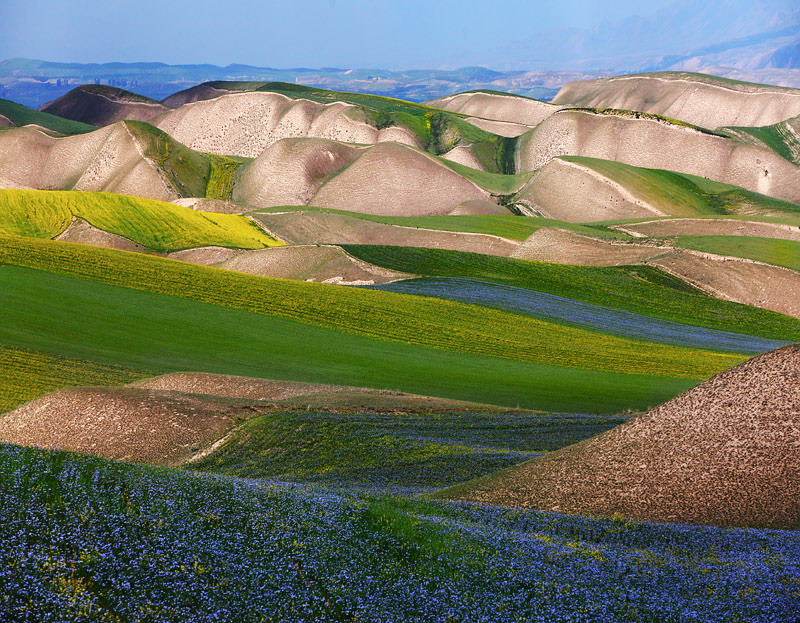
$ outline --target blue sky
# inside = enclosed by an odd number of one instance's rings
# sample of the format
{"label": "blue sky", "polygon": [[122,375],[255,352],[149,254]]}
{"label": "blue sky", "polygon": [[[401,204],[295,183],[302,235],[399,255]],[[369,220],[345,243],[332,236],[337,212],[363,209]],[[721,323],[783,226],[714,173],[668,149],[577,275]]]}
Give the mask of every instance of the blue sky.
{"label": "blue sky", "polygon": [[141,0],[0,0],[0,58],[23,57],[72,62],[153,61],[176,63],[246,64],[279,67],[379,67],[391,69],[452,67],[470,65],[502,65],[502,56],[515,41],[530,41],[536,34],[567,28],[592,28],[605,21],[617,21],[637,14],[644,17],[670,4],[672,0],[609,0],[605,1],[575,0],[510,0],[506,1],[412,0],[267,0],[259,3],[236,0],[193,1]]}

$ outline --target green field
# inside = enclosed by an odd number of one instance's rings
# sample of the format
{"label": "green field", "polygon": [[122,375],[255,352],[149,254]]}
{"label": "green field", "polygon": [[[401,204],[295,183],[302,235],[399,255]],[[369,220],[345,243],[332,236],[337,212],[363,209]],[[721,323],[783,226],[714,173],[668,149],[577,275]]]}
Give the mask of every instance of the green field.
{"label": "green field", "polygon": [[618,162],[587,157],[563,156],[563,160],[590,168],[620,184],[637,197],[654,206],[665,214],[676,216],[706,216],[732,214],[752,214],[800,216],[800,205],[752,192],[739,187],[691,175],[664,170],[636,167]]}
{"label": "green field", "polygon": [[0,413],[8,411],[23,403],[62,388],[83,385],[114,385],[127,384],[148,375],[142,372],[114,365],[96,363],[67,357],[51,355],[31,351],[0,346]]}
{"label": "green field", "polygon": [[551,451],[600,433],[626,420],[621,417],[528,413],[483,413],[456,411],[390,412],[360,411],[356,409],[328,410],[307,409],[279,411],[250,419],[233,432],[221,448],[202,460],[191,464],[192,469],[250,478],[261,478],[399,493],[420,493],[455,484],[533,458],[538,453]]}
{"label": "green field", "polygon": [[709,297],[680,280],[650,266],[630,266],[603,268],[551,264],[454,251],[400,247],[360,245],[341,245],[348,253],[367,262],[395,270],[423,276],[461,277],[514,286],[691,325],[783,340],[800,341],[800,320],[765,310]]}
{"label": "green field", "polygon": [[66,119],[50,114],[34,110],[8,100],[0,99],[0,113],[18,126],[34,124],[59,133],[69,135],[82,134],[98,129],[94,126]]}
{"label": "green field", "polygon": [[485,403],[563,411],[609,412],[652,405],[745,358],[740,356],[628,340],[461,303],[319,284],[262,278],[129,253],[36,239],[5,238],[0,248],[2,300],[7,313],[0,335],[2,345],[156,373],[193,370],[261,377],[392,389]]}
{"label": "green field", "polygon": [[512,214],[460,215],[442,215],[399,217],[369,214],[309,206],[283,206],[259,209],[248,213],[252,214],[276,212],[296,212],[311,211],[331,213],[364,220],[392,225],[453,232],[476,233],[502,237],[510,240],[523,241],[536,231],[543,228],[565,229],[586,236],[615,239],[629,239],[630,235],[602,226],[584,225],[537,217],[520,216]]}
{"label": "green field", "polygon": [[771,125],[760,127],[737,127],[723,128],[724,132],[728,130],[733,137],[746,139],[752,137],[756,143],[771,149],[793,164],[800,165],[800,142],[792,125],[797,123],[797,118]]}
{"label": "green field", "polygon": [[125,237],[153,251],[167,252],[204,246],[220,246],[234,248],[253,249],[283,244],[264,233],[258,226],[244,216],[201,212],[169,203],[138,197],[99,192],[10,190],[0,189],[0,233],[39,238],[53,238],[66,230],[73,218],[81,218],[99,229]]}
{"label": "green field", "polygon": [[722,255],[739,257],[759,261],[800,271],[800,242],[786,240],[744,236],[680,236],[675,240],[675,244],[680,247]]}

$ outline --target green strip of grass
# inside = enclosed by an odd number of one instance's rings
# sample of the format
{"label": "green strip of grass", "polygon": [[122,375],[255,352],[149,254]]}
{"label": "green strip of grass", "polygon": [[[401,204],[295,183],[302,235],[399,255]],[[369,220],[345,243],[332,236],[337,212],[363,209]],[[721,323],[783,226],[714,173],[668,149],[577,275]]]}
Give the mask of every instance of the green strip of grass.
{"label": "green strip of grass", "polygon": [[800,320],[773,312],[706,296],[680,280],[652,267],[636,266],[602,268],[551,264],[453,251],[399,247],[362,245],[343,245],[344,249],[353,256],[373,264],[407,273],[428,276],[461,277],[511,285],[686,324],[781,340],[800,341]]}
{"label": "green strip of grass", "polygon": [[380,340],[524,362],[624,374],[644,374],[691,378],[704,378],[741,362],[745,357],[680,347],[634,341],[492,309],[445,300],[321,284],[260,277],[137,254],[67,243],[19,238],[5,238],[0,249],[0,262],[95,280],[104,283],[183,297]]}
{"label": "green strip of grass", "polygon": [[82,134],[98,129],[94,126],[62,118],[55,115],[34,110],[8,100],[0,99],[0,114],[6,117],[19,126],[34,124],[66,135]]}
{"label": "green strip of grass", "polygon": [[793,241],[758,237],[740,236],[679,236],[675,242],[676,246],[711,253],[745,258],[788,268],[800,271],[800,243]]}
{"label": "green strip of grass", "polygon": [[150,375],[145,372],[139,371],[114,365],[99,363],[61,356],[45,354],[28,350],[0,346],[0,413],[9,411],[24,403],[50,392],[67,387],[79,385],[123,385]]}
{"label": "green strip of grass", "polygon": [[150,250],[165,252],[204,246],[220,246],[234,248],[253,249],[283,244],[269,236],[249,219],[238,215],[199,212],[169,203],[144,198],[97,192],[65,191],[40,191],[9,189],[0,191],[0,233],[50,239],[64,231],[73,217],[81,218],[98,228],[130,239]]}
{"label": "green strip of grass", "polygon": [[287,206],[260,209],[249,213],[291,212],[314,211],[331,213],[369,221],[392,225],[454,232],[477,233],[502,237],[510,240],[523,241],[540,228],[552,228],[569,230],[586,236],[615,239],[630,239],[627,234],[600,226],[575,224],[546,218],[521,216],[510,214],[466,215],[441,215],[410,217],[397,217],[368,214],[308,206]]}
{"label": "green strip of grass", "polygon": [[[691,387],[699,380],[568,368],[482,356],[375,339],[283,318],[51,273],[6,265],[0,267],[0,303],[5,311],[0,331],[0,344],[50,353],[59,356],[158,373],[192,370],[266,378],[394,389],[413,393],[562,412],[605,413],[647,408]],[[141,274],[147,283],[157,276],[163,281],[148,286],[191,295],[191,282],[207,291],[206,299],[231,299],[243,294],[264,300],[285,295],[278,280],[265,280],[262,288],[251,287],[254,282],[203,280],[204,272],[188,271],[182,284],[170,278],[169,261],[121,253],[99,253],[89,268],[142,287],[135,274]],[[331,286],[309,289],[310,296],[294,300],[299,307],[313,304],[316,295],[351,290]],[[78,273],[90,256],[60,253],[49,258],[56,263],[77,262]],[[81,245],[40,242],[29,247],[41,260],[44,245],[70,250]],[[115,259],[126,255],[151,261],[130,263],[127,268]],[[377,305],[371,317],[386,319]]]}

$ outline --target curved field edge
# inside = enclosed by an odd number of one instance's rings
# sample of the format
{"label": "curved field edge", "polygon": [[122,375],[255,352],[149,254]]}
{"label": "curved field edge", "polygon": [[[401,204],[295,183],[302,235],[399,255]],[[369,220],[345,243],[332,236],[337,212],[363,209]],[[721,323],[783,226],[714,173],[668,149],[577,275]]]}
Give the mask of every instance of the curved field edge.
{"label": "curved field edge", "polygon": [[[491,404],[564,412],[607,413],[651,407],[695,385],[698,379],[622,374],[515,361],[376,339],[278,317],[172,296],[20,267],[0,265],[0,303],[6,311],[0,330],[0,344],[83,360],[147,371],[151,375],[183,371],[209,372],[259,378],[375,388]],[[165,276],[169,288],[180,289],[179,284]],[[107,271],[116,269],[105,256]],[[268,290],[256,290],[255,295],[268,296]],[[214,292],[220,284],[210,283]],[[234,282],[229,287],[241,291]]]}
{"label": "curved field edge", "polygon": [[482,307],[450,301],[322,284],[252,276],[209,267],[189,265],[172,260],[62,242],[20,238],[1,239],[0,262],[159,293],[178,296],[382,340],[510,360],[613,373],[658,375],[696,379],[706,377],[742,362],[741,356],[624,339]]}
{"label": "curved field edge", "polygon": [[0,346],[0,414],[11,410],[24,403],[56,390],[81,385],[122,385],[150,376],[147,372],[124,367],[22,349]]}
{"label": "curved field edge", "polygon": [[0,113],[18,126],[22,126],[31,124],[38,125],[47,129],[67,135],[81,134],[97,130],[95,126],[62,118],[52,114],[34,110],[10,100],[0,99]]}
{"label": "curved field edge", "polygon": [[738,257],[775,265],[794,270],[800,271],[800,242],[785,240],[745,236],[680,236],[675,239],[675,244],[680,247],[720,255]]}
{"label": "curved field edge", "polygon": [[0,190],[0,232],[7,234],[43,238],[53,238],[66,230],[73,218],[80,218],[101,230],[127,238],[153,251],[167,252],[203,246],[219,246],[233,248],[254,249],[283,244],[268,235],[248,218],[238,215],[201,212],[173,204],[145,198],[99,192],[66,191]]}
{"label": "curved field edge", "polygon": [[563,229],[591,237],[618,239],[631,239],[628,234],[601,226],[577,224],[539,217],[522,216],[510,214],[437,215],[414,217],[396,217],[376,215],[309,206],[284,206],[254,210],[246,214],[293,212],[325,212],[380,223],[404,227],[456,232],[492,235],[516,241],[523,241],[536,231],[543,228]]}
{"label": "curved field edge", "polygon": [[388,291],[453,300],[485,306],[606,333],[640,340],[727,352],[755,354],[762,353],[790,344],[790,342],[775,340],[693,326],[659,319],[512,286],[455,277],[435,278],[427,277],[364,287]]}
{"label": "curved field edge", "polygon": [[388,623],[412,620],[442,621],[450,619],[500,623],[541,618],[554,623],[572,622],[578,607],[596,620],[670,621],[675,612],[701,612],[708,623],[744,623],[788,620],[798,604],[795,581],[800,545],[794,533],[762,530],[730,530],[591,519],[547,513],[352,494],[117,463],[80,455],[0,445],[0,580],[4,587],[4,611],[20,623],[83,619],[88,611],[98,620],[155,621],[191,620],[200,623],[261,617],[277,621],[374,620],[376,612]]}
{"label": "curved field edge", "polygon": [[800,342],[800,321],[778,313],[710,297],[700,292],[679,279],[651,266],[589,267],[565,265],[488,256],[474,253],[405,247],[366,245],[340,245],[350,254],[366,262],[394,270],[430,277],[460,277],[518,287],[679,323],[784,341]]}

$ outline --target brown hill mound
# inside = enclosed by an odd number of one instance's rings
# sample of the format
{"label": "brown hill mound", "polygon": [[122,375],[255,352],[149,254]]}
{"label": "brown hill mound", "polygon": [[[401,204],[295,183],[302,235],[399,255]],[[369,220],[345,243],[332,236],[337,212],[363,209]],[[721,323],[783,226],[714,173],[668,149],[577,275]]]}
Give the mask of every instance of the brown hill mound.
{"label": "brown hill mound", "polygon": [[285,205],[309,205],[370,214],[405,216],[447,214],[465,201],[490,199],[488,193],[435,158],[411,147],[397,143],[380,143],[367,147],[358,147],[320,139],[283,139],[268,149],[243,172],[234,190],[233,200],[258,207],[271,207]]}
{"label": "brown hill mound", "polygon": [[114,87],[102,85],[85,85],[76,88],[57,99],[42,106],[40,110],[60,117],[98,126],[109,125],[121,120],[134,120],[145,121],[169,109],[158,101]]}
{"label": "brown hill mound", "polygon": [[293,99],[277,93],[265,92],[245,92],[227,94],[211,99],[190,103],[153,119],[152,123],[191,148],[217,154],[256,157],[282,138],[310,137],[362,144],[371,144],[383,141],[395,141],[417,146],[418,142],[411,132],[398,127],[379,129],[366,123],[362,111],[356,106],[340,102],[323,104],[303,99]]}
{"label": "brown hill mound", "polygon": [[518,246],[517,242],[490,235],[443,231],[392,225],[374,222],[347,215],[313,211],[293,211],[289,212],[252,214],[252,219],[264,226],[271,234],[292,245],[327,244],[369,244],[437,248],[503,256],[509,256]]}
{"label": "brown hill mound", "polygon": [[800,528],[800,346],[791,346],[763,355],[716,376],[655,409],[608,432],[495,475],[442,492],[441,497],[544,510],[600,516],[621,515],[630,519],[748,527]]}
{"label": "brown hill mound", "polygon": [[235,425],[234,410],[185,396],[173,395],[132,388],[104,388],[63,389],[31,402],[0,418],[0,438],[3,442],[88,453],[114,459],[166,464],[176,464],[189,459],[196,450],[220,438]]}
{"label": "brown hill mound", "polygon": [[426,105],[474,117],[516,124],[533,128],[562,107],[545,102],[523,97],[483,92],[468,92],[427,101]]}
{"label": "brown hill mound", "polygon": [[796,202],[800,201],[800,168],[769,149],[655,117],[622,111],[600,111],[568,109],[554,114],[520,139],[518,159],[521,170],[530,171],[539,169],[558,156],[585,156],[616,161],[635,166],[688,173],[743,187],[752,191]]}
{"label": "brown hill mound", "polygon": [[760,126],[771,125],[800,114],[800,90],[737,82],[697,74],[664,72],[660,73],[614,77],[566,84],[552,101],[559,105],[633,110],[658,114],[708,128],[718,128],[724,126]]}

